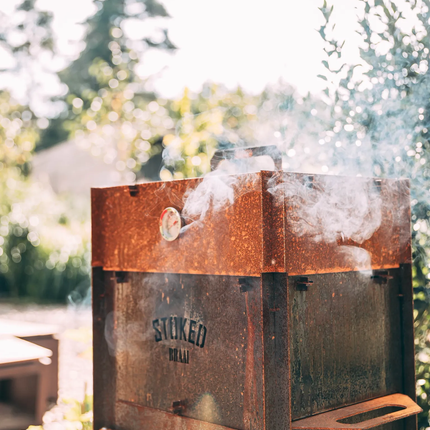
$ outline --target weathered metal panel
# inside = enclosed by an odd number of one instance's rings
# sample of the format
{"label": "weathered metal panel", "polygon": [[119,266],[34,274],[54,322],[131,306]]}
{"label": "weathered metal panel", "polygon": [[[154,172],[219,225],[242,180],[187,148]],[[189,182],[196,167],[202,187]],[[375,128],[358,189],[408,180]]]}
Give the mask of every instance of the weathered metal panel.
{"label": "weathered metal panel", "polygon": [[137,193],[132,197],[127,186],[92,190],[93,248],[93,266],[101,265],[107,270],[136,271],[146,272],[260,276],[262,265],[261,191],[260,174],[238,175],[237,184],[231,188],[235,190],[235,204],[227,204],[223,209],[215,211],[211,210],[212,200],[208,200],[208,211],[204,219],[188,220],[187,230],[176,241],[168,242],[162,239],[159,230],[159,218],[165,207],[173,207],[181,212],[184,206],[185,195],[197,187],[202,180],[196,179],[149,183],[136,185]]}
{"label": "weathered metal panel", "polygon": [[113,273],[109,272],[105,272],[99,267],[94,267],[92,274],[92,295],[93,317],[93,352],[94,370],[93,374],[94,398],[94,428],[99,429],[103,427],[114,428],[117,423],[115,412],[115,398],[117,379],[117,373],[115,359],[110,353],[109,349],[105,336],[105,330],[106,322],[115,310],[115,287],[113,279]]}
{"label": "weathered metal panel", "polygon": [[[254,278],[102,272],[94,269],[94,300],[99,303],[95,308],[94,318],[95,391],[104,394],[95,397],[95,424],[121,428],[128,421],[119,414],[123,403],[165,411],[168,423],[179,422],[174,413],[190,418],[206,423],[237,429],[268,430],[288,429],[291,420],[313,415],[339,407],[395,392],[405,392],[403,382],[410,371],[411,362],[406,356],[402,362],[402,343],[400,303],[399,270],[392,270],[386,273],[350,273],[315,275],[305,280],[299,276],[287,278],[285,274],[263,274],[261,282]],[[171,334],[168,318],[172,316],[194,319],[197,328],[201,320],[207,331],[206,346],[200,349],[184,340],[175,340],[175,327]],[[382,430],[408,430],[414,427],[414,417],[384,426]],[[179,348],[188,350],[186,363],[172,362],[169,348]],[[154,319],[164,339],[155,342]],[[193,429],[194,421],[184,420],[184,429]],[[305,291],[297,290],[297,282],[308,287]],[[141,420],[154,415],[140,412]],[[162,317],[166,323],[167,340],[164,330]],[[189,325],[185,325],[185,337],[189,332]],[[148,424],[147,430],[159,428]]]}
{"label": "weathered metal panel", "polygon": [[[401,321],[402,323],[401,328],[402,348],[403,382],[402,392],[408,395],[412,400],[416,401],[416,387],[415,383],[416,379],[415,370],[414,328],[414,317],[413,312],[414,308],[413,301],[412,276],[412,268],[411,264],[405,264],[400,266],[400,277],[401,275],[400,290]],[[405,430],[413,430],[417,428],[417,417],[413,416],[405,420]]]}
{"label": "weathered metal panel", "polygon": [[396,195],[397,210],[398,222],[397,220],[398,229],[395,233],[399,235],[400,249],[400,254],[399,259],[401,264],[412,264],[412,253],[411,221],[410,188],[410,181],[404,179],[402,180],[398,180],[395,184],[397,190],[396,192],[393,184],[393,191]]}
{"label": "weathered metal panel", "polygon": [[284,196],[281,194],[275,194],[271,192],[272,188],[281,184],[282,180],[282,176],[278,173],[261,171],[262,179],[262,193],[261,197],[262,201],[262,225],[263,243],[262,268],[261,272],[266,273],[281,272],[285,272],[285,213]]}
{"label": "weathered metal panel", "polygon": [[265,425],[264,430],[291,430],[291,389],[289,349],[289,330],[288,297],[287,278],[286,274],[274,273],[264,273],[262,277],[264,344],[264,359]]}
{"label": "weathered metal panel", "polygon": [[[168,205],[182,211],[188,196],[204,179],[196,179],[92,190],[93,228],[93,267],[93,271],[95,428],[104,426],[125,430],[222,430],[291,430],[298,419],[315,416],[373,398],[402,392],[414,399],[413,315],[411,275],[409,185],[407,181],[331,177],[265,171],[258,173],[225,178],[235,199],[215,211],[212,198],[206,199],[207,216],[190,218],[179,238],[171,242],[164,241],[159,232],[159,216]],[[415,430],[415,418],[405,418],[400,421],[382,425],[380,430]],[[369,206],[362,213],[359,202]],[[346,220],[338,217],[345,210]],[[355,218],[354,209],[361,211]]]}
{"label": "weathered metal panel", "polygon": [[399,297],[400,287],[400,274],[398,269],[389,271],[393,279],[384,280],[371,279],[372,273],[345,273],[316,275],[308,277],[313,283],[304,292],[296,287],[300,277],[289,277],[290,331],[290,343],[292,402],[292,416],[293,420],[354,403],[402,391],[402,376],[401,321]]}
{"label": "weathered metal panel", "polygon": [[118,430],[202,430],[235,430],[227,427],[200,421],[144,406],[122,401],[118,401],[116,405],[118,420],[118,424],[115,428]]}
{"label": "weathered metal panel", "polygon": [[[405,180],[397,180],[385,179],[376,181],[369,178],[348,178],[335,176],[313,175],[312,176],[292,173],[284,173],[284,181],[282,190],[286,196],[285,200],[286,226],[286,272],[292,275],[298,275],[393,268],[410,261],[410,241],[410,223],[407,215],[410,205],[407,191],[409,182]],[[370,205],[366,216],[361,213],[355,213],[353,209],[361,207],[354,199],[363,199],[363,205]],[[361,233],[373,232],[372,226],[375,230],[370,236]],[[347,237],[353,231],[352,237]]]}
{"label": "weathered metal panel", "polygon": [[[336,177],[262,171],[254,174],[239,175],[229,183],[235,198],[233,203],[215,211],[209,198],[206,216],[189,224],[178,240],[167,242],[160,235],[158,225],[159,216],[166,207],[171,206],[182,212],[188,194],[202,183],[203,179],[194,179],[136,185],[131,196],[129,186],[92,190],[93,229],[93,266],[102,266],[107,270],[247,276],[258,276],[265,272],[286,272],[292,275],[351,271],[397,267],[401,264],[410,262],[410,239],[408,180],[381,180],[375,183],[374,179]],[[340,227],[334,238],[327,239],[324,233],[337,222],[335,214],[344,204],[347,209],[351,201],[336,200],[331,212],[331,202],[339,187],[351,190],[339,194],[350,200],[368,197],[364,204],[373,204],[365,218],[372,214],[370,223],[381,217],[372,234],[356,239],[357,233],[351,238]],[[369,221],[358,216],[349,223],[365,223]],[[325,212],[320,210],[321,205],[325,207]],[[305,219],[312,215],[315,219]]]}
{"label": "weathered metal panel", "polygon": [[[260,279],[248,278],[245,284],[240,284],[238,278],[202,276],[129,273],[115,288],[115,312],[107,330],[113,330],[112,336],[107,333],[115,359],[116,386],[113,397],[117,400],[166,411],[171,413],[176,412],[189,418],[237,429],[263,429],[264,412],[263,408],[262,317]],[[112,375],[105,373],[102,378],[111,379]]]}

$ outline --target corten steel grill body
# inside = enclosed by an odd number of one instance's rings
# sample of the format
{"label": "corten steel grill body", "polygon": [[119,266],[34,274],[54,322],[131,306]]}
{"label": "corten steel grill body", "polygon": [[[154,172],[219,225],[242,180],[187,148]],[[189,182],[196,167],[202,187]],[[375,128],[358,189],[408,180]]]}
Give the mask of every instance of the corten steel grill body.
{"label": "corten steel grill body", "polygon": [[[414,429],[419,408],[415,403],[415,389],[409,198],[407,181],[355,179],[378,193],[383,204],[381,225],[369,239],[358,245],[345,237],[342,243],[327,243],[294,231],[298,208],[287,195],[268,192],[275,185],[287,185],[293,180],[312,190],[322,189],[329,184],[342,184],[345,178],[263,171],[239,176],[234,203],[218,211],[210,210],[202,221],[191,224],[175,241],[167,242],[159,233],[159,216],[167,206],[182,211],[186,192],[197,187],[203,179],[178,180],[92,190],[94,355],[94,429],[105,427],[123,430],[265,430],[357,428]],[[342,251],[342,245],[362,248],[370,254],[371,268]],[[347,417],[378,409],[384,413],[369,413],[360,419]]]}

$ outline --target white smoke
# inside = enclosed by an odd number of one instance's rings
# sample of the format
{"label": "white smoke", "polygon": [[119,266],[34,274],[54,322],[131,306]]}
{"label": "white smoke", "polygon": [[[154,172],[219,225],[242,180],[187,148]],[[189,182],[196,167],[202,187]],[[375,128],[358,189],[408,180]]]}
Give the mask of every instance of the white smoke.
{"label": "white smoke", "polygon": [[237,177],[230,175],[220,175],[217,170],[206,175],[196,188],[188,191],[184,196],[185,202],[182,215],[186,220],[203,220],[210,210],[216,212],[233,204],[235,198],[234,187],[237,181]]}
{"label": "white smoke", "polygon": [[131,322],[125,320],[126,316],[124,313],[118,312],[111,312],[105,317],[104,335],[108,348],[109,354],[115,357],[119,357],[125,354],[135,354],[137,355],[142,353],[141,347],[142,343],[152,340],[153,336],[153,332],[152,328],[142,327],[142,322],[138,321]]}
{"label": "white smoke", "polygon": [[259,180],[259,176],[252,173],[226,174],[226,170],[219,169],[209,173],[203,178],[196,188],[188,189],[184,196],[184,204],[181,214],[186,224],[181,231],[182,234],[192,225],[196,225],[203,222],[208,214],[215,214],[220,211],[222,211],[233,205],[237,198],[249,192],[255,190],[255,183]]}
{"label": "white smoke", "polygon": [[360,178],[353,178],[333,176],[319,176],[315,183],[304,181],[303,176],[284,173],[281,184],[275,185],[275,177],[272,181],[272,186],[267,190],[275,196],[286,198],[287,218],[289,226],[298,237],[306,235],[316,242],[332,243],[349,239],[357,243],[361,244],[372,236],[375,231],[380,227],[382,218],[382,202],[380,194],[372,180],[364,180]]}
{"label": "white smoke", "polygon": [[[360,129],[352,146],[334,138],[337,130],[343,135],[343,129],[337,120],[332,131],[326,131],[325,127],[335,120],[329,116],[333,113],[325,104],[315,98],[301,99],[293,92],[283,92],[281,87],[268,90],[268,98],[257,110],[258,121],[251,126],[253,139],[244,139],[253,145],[256,139],[266,144],[275,144],[283,154],[283,168],[299,172],[308,171],[312,173],[322,172],[330,175],[315,175],[315,184],[307,184],[303,180],[307,175],[282,172],[282,179],[269,184],[269,190],[278,202],[286,202],[286,219],[289,229],[298,237],[306,236],[311,241],[325,243],[339,243],[339,254],[344,254],[347,260],[355,259],[360,267],[370,267],[369,261],[370,257],[361,247],[380,227],[383,219],[385,228],[390,223],[393,228],[399,226],[397,216],[387,218],[387,214],[407,210],[409,198],[404,196],[399,198],[401,184],[397,183],[392,190],[389,182],[384,181],[382,193],[372,179],[357,177],[361,173],[380,176],[382,172],[370,170],[366,165],[374,165],[376,159],[382,165],[393,165],[393,151],[386,151],[384,146],[367,148],[369,137]],[[247,181],[254,181],[260,176],[248,172],[262,170],[273,170],[273,166],[253,165],[244,160],[236,160],[232,163],[223,162],[216,171],[206,174],[196,188],[188,191],[184,198],[182,214],[187,224],[183,229],[182,234],[192,225],[200,224],[209,214],[227,209],[245,190],[241,190]],[[236,148],[244,146],[242,136],[227,128],[223,129],[222,136],[229,137]],[[401,236],[401,247],[409,241],[409,232],[404,229],[397,229]],[[178,157],[166,147],[165,156]],[[384,170],[390,176],[398,176],[396,171]],[[328,176],[343,173],[351,177]],[[402,201],[403,208],[395,208]],[[359,250],[352,251],[354,243]],[[340,248],[347,245],[351,248]],[[382,158],[387,162],[382,164]]]}
{"label": "white smoke", "polygon": [[[371,257],[368,251],[360,247],[354,246],[341,245],[338,249],[339,255],[342,255],[346,264],[355,265],[355,267],[359,267],[361,275],[368,279],[372,276],[371,267]],[[364,272],[364,270],[368,270],[370,272]]]}

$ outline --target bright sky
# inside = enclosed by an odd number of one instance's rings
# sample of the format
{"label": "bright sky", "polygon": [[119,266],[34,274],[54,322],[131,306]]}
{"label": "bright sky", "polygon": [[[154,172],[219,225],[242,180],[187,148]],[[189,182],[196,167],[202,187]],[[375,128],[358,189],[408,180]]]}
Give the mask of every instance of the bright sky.
{"label": "bright sky", "polygon": [[[269,83],[276,82],[281,78],[285,81],[295,85],[303,93],[309,91],[316,92],[321,90],[321,81],[315,76],[324,71],[320,61],[324,58],[323,44],[319,34],[314,30],[322,24],[322,16],[318,8],[322,4],[321,0],[298,1],[294,0],[222,0],[165,0],[164,3],[172,17],[168,25],[171,38],[180,49],[168,62],[162,59],[159,53],[155,53],[149,62],[154,67],[169,64],[156,85],[157,89],[170,95],[177,93],[184,84],[196,90],[206,79],[222,82],[231,87],[239,84],[251,91],[260,91]],[[354,31],[356,19],[353,6],[354,2],[338,0],[335,5],[337,20],[337,28],[340,34],[351,41],[346,48],[349,57],[353,60],[358,58],[357,46],[358,42]]]}
{"label": "bright sky", "polygon": [[[268,84],[281,79],[296,86],[301,93],[321,91],[322,81],[315,76],[324,71],[320,61],[325,58],[321,39],[316,30],[322,22],[322,16],[318,8],[322,4],[322,0],[299,1],[295,0],[188,0],[162,0],[171,16],[168,20],[152,23],[129,22],[124,29],[131,38],[141,37],[144,31],[150,27],[155,28],[159,25],[167,27],[172,41],[179,48],[174,55],[152,50],[146,54],[138,71],[144,77],[156,73],[155,87],[164,97],[178,96],[185,85],[197,91],[205,81],[209,80],[233,87],[239,84],[247,90],[254,92],[260,91]],[[37,0],[37,6],[54,12],[53,28],[56,34],[60,57],[42,59],[42,66],[31,71],[31,79],[37,79],[39,85],[36,102],[39,113],[48,114],[48,97],[63,91],[57,80],[50,72],[62,69],[74,58],[82,47],[84,28],[81,23],[96,10],[92,0],[61,1],[57,0]],[[341,38],[347,40],[345,47],[346,60],[353,62],[358,60],[358,38],[355,32],[356,22],[354,6],[356,1],[333,0],[337,32]],[[0,83],[2,87],[11,87],[19,98],[25,97],[25,88],[22,84],[22,77],[9,76]],[[11,13],[17,0],[0,0],[0,11]],[[0,52],[0,61],[7,64],[7,60]]]}

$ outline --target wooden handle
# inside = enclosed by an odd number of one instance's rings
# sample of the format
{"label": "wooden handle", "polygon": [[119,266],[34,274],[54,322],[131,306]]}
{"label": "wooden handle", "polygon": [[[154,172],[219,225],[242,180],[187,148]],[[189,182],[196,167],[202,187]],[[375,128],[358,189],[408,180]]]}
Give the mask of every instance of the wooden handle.
{"label": "wooden handle", "polygon": [[[354,429],[361,430],[370,429],[390,422],[399,420],[417,414],[422,410],[414,401],[404,394],[394,394],[349,406],[295,421],[292,422],[292,430],[341,430]],[[379,417],[370,419],[353,424],[346,424],[339,421],[372,411],[386,407],[398,407],[402,408],[401,410],[383,415]]]}
{"label": "wooden handle", "polygon": [[275,166],[276,170],[282,170],[282,155],[278,148],[274,145],[267,145],[269,146],[251,147],[238,148],[226,149],[220,149],[215,152],[211,160],[211,171],[215,170],[220,162],[224,160],[237,159],[243,159],[248,158],[268,155],[273,159]]}

